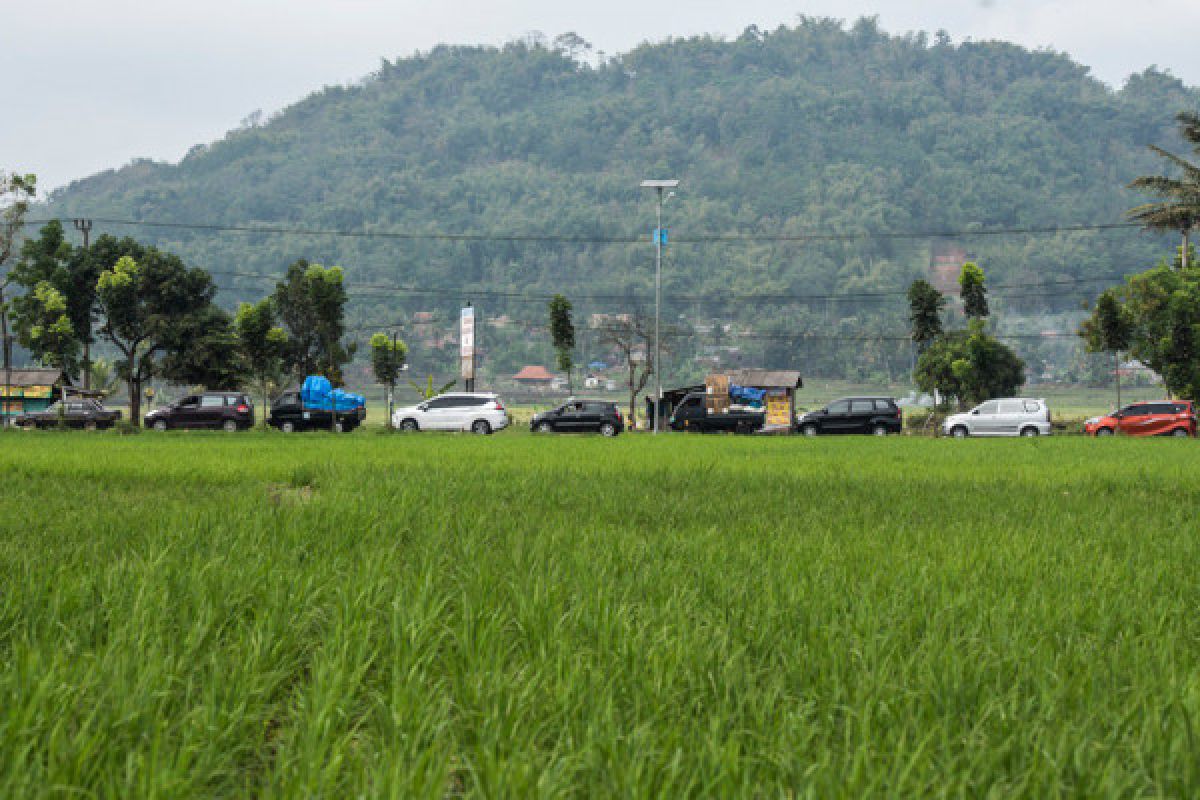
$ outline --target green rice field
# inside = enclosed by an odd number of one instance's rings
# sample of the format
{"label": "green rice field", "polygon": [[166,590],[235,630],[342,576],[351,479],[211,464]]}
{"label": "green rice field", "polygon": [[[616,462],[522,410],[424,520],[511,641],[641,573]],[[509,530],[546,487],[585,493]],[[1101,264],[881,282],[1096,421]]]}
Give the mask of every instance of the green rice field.
{"label": "green rice field", "polygon": [[1184,440],[982,440],[696,436],[538,437],[514,430],[495,435],[388,435],[362,429],[350,435],[3,433],[0,447],[0,797],[1033,797],[1196,797],[1200,790],[1200,443]]}

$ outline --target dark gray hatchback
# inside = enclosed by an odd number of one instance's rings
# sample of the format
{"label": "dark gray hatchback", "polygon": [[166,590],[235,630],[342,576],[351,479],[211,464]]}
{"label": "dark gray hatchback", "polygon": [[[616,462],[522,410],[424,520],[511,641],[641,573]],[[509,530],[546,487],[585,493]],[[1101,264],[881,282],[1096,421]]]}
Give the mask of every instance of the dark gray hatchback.
{"label": "dark gray hatchback", "polygon": [[615,436],[624,431],[624,420],[615,402],[583,400],[585,401],[570,401],[555,409],[537,414],[531,421],[531,431],[542,433],[597,432],[607,436]]}

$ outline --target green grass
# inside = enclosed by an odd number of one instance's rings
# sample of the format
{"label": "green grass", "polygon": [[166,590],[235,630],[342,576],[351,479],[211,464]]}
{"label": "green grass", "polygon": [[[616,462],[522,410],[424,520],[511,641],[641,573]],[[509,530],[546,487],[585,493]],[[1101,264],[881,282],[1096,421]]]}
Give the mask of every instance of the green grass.
{"label": "green grass", "polygon": [[1192,441],[1058,439],[991,441],[690,437],[387,436],[361,431],[352,435],[19,433],[0,436],[0,797],[698,796],[1196,796],[1200,789],[1200,544],[1196,532],[1198,446]]}

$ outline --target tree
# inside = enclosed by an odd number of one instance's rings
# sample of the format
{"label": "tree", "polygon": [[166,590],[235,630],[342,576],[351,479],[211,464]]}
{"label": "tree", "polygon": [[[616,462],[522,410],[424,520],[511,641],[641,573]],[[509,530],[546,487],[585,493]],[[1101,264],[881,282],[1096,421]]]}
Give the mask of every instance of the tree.
{"label": "tree", "polygon": [[989,311],[984,271],[973,262],[965,262],[959,277],[959,283],[965,316],[972,320],[981,320],[989,316]]}
{"label": "tree", "polygon": [[370,340],[372,369],[377,381],[387,388],[387,400],[388,406],[387,425],[391,427],[395,386],[405,365],[408,349],[404,342],[381,332],[373,335]]}
{"label": "tree", "polygon": [[176,380],[195,379],[222,366],[206,356],[210,349],[192,347],[181,339],[185,334],[218,322],[219,315],[211,303],[216,290],[208,273],[198,268],[189,268],[176,256],[125,239],[103,242],[106,252],[126,252],[101,272],[97,285],[97,300],[101,313],[100,335],[118,350],[121,357],[114,365],[117,373],[127,385],[132,423],[139,426],[142,388],[146,381],[158,375],[167,375]]}
{"label": "tree", "polygon": [[1121,304],[1115,291],[1110,289],[1100,295],[1092,316],[1081,325],[1079,335],[1084,338],[1089,352],[1107,352],[1113,355],[1116,392],[1116,407],[1121,407],[1119,352],[1129,348],[1133,330],[1132,321],[1128,312]]}
{"label": "tree", "polygon": [[600,331],[600,343],[613,347],[627,367],[627,386],[629,390],[629,418],[631,427],[636,427],[637,415],[636,399],[644,389],[655,368],[653,353],[653,321],[640,313],[619,316],[608,321]]}
{"label": "tree", "polygon": [[946,305],[946,298],[926,280],[918,279],[911,284],[908,293],[910,311],[911,337],[919,353],[944,332],[940,314]]}
{"label": "tree", "polygon": [[977,404],[992,397],[1013,395],[1024,382],[1024,363],[1013,351],[985,331],[983,320],[971,320],[967,331],[958,331],[942,336],[925,350],[918,360],[915,378],[920,390],[931,393],[936,391],[947,397],[954,396],[960,407]]}
{"label": "tree", "polygon": [[18,341],[43,363],[67,373],[68,366],[75,364],[79,348],[79,344],[67,313],[67,302],[63,295],[48,282],[43,281],[36,286],[31,294],[22,299],[28,301],[22,304],[24,312],[17,327]]}
{"label": "tree", "polygon": [[298,378],[313,374],[323,374],[337,387],[343,383],[342,367],[353,358],[355,346],[343,344],[345,307],[347,299],[342,268],[334,266],[327,269],[302,259],[290,265],[284,280],[278,283],[272,299],[288,333],[288,344],[284,365]]}
{"label": "tree", "polygon": [[52,220],[42,227],[37,238],[26,240],[22,246],[20,259],[12,270],[12,281],[26,288],[26,294],[13,300],[15,329],[24,346],[30,347],[35,357],[42,358],[42,353],[25,342],[30,340],[28,329],[37,317],[35,290],[39,284],[48,283],[63,296],[74,336],[82,351],[82,359],[73,356],[61,366],[69,380],[81,379],[85,388],[90,387],[90,349],[95,339],[94,329],[96,284],[99,274],[97,263],[88,250],[72,246],[67,240],[60,221]]}
{"label": "tree", "polygon": [[555,350],[558,369],[566,373],[567,379],[568,394],[573,393],[572,385],[573,354],[576,344],[575,328],[571,318],[572,305],[566,297],[560,294],[555,294],[549,303],[549,318],[552,343]]}
{"label": "tree", "polygon": [[421,399],[426,400],[431,399],[446,392],[457,384],[457,380],[450,381],[436,388],[434,384],[434,378],[431,374],[427,376],[426,386],[424,386],[410,379],[409,384]]}
{"label": "tree", "polygon": [[[1189,234],[1200,222],[1200,167],[1156,145],[1149,145],[1150,149],[1180,170],[1183,176],[1176,178],[1165,176],[1141,176],[1130,183],[1128,187],[1159,196],[1159,201],[1136,206],[1127,213],[1130,218],[1142,223],[1146,229],[1161,231],[1176,231],[1182,234],[1182,269],[1189,267]],[[1195,153],[1200,154],[1200,114],[1184,111],[1177,116],[1183,138],[1192,145]]]}
{"label": "tree", "polygon": [[[1200,400],[1200,270],[1193,266],[1185,270],[1174,269],[1166,258],[1157,267],[1129,278],[1123,286],[1109,291],[1129,324],[1128,349],[1131,355],[1161,376],[1169,392],[1185,399]],[[1100,303],[1081,329],[1081,334],[1098,330],[1102,324],[1101,313]]]}
{"label": "tree", "polygon": [[16,249],[30,201],[36,194],[36,176],[29,174],[24,175],[13,173],[0,172],[0,269],[5,269],[5,273],[0,279],[0,355],[2,355],[4,375],[4,407],[0,416],[0,425],[7,425],[8,419],[12,361],[12,341],[8,323],[9,308],[5,293],[11,279],[11,275],[5,268]]}
{"label": "tree", "polygon": [[234,320],[234,329],[239,349],[247,370],[260,390],[263,401],[264,422],[267,415],[270,385],[279,378],[283,370],[283,361],[288,339],[286,332],[276,325],[275,309],[270,298],[266,298],[256,303],[241,303]]}

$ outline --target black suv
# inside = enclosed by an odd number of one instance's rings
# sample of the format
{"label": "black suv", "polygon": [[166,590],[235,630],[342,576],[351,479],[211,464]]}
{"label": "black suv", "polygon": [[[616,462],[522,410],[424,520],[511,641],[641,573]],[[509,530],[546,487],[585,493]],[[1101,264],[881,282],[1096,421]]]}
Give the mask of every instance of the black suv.
{"label": "black suv", "polygon": [[145,425],[159,431],[178,428],[195,429],[220,429],[230,432],[252,428],[254,421],[254,407],[249,396],[240,392],[204,392],[186,396],[172,405],[154,410],[145,416]]}
{"label": "black suv", "polygon": [[813,436],[820,434],[865,434],[884,435],[901,432],[903,425],[902,412],[891,397],[853,397],[840,399],[820,410],[803,414],[797,421],[798,429],[806,435]]}
{"label": "black suv", "polygon": [[616,436],[625,429],[623,418],[615,402],[585,400],[583,401],[570,401],[558,408],[535,415],[531,421],[531,430],[541,433],[562,432],[598,432],[606,436]]}

